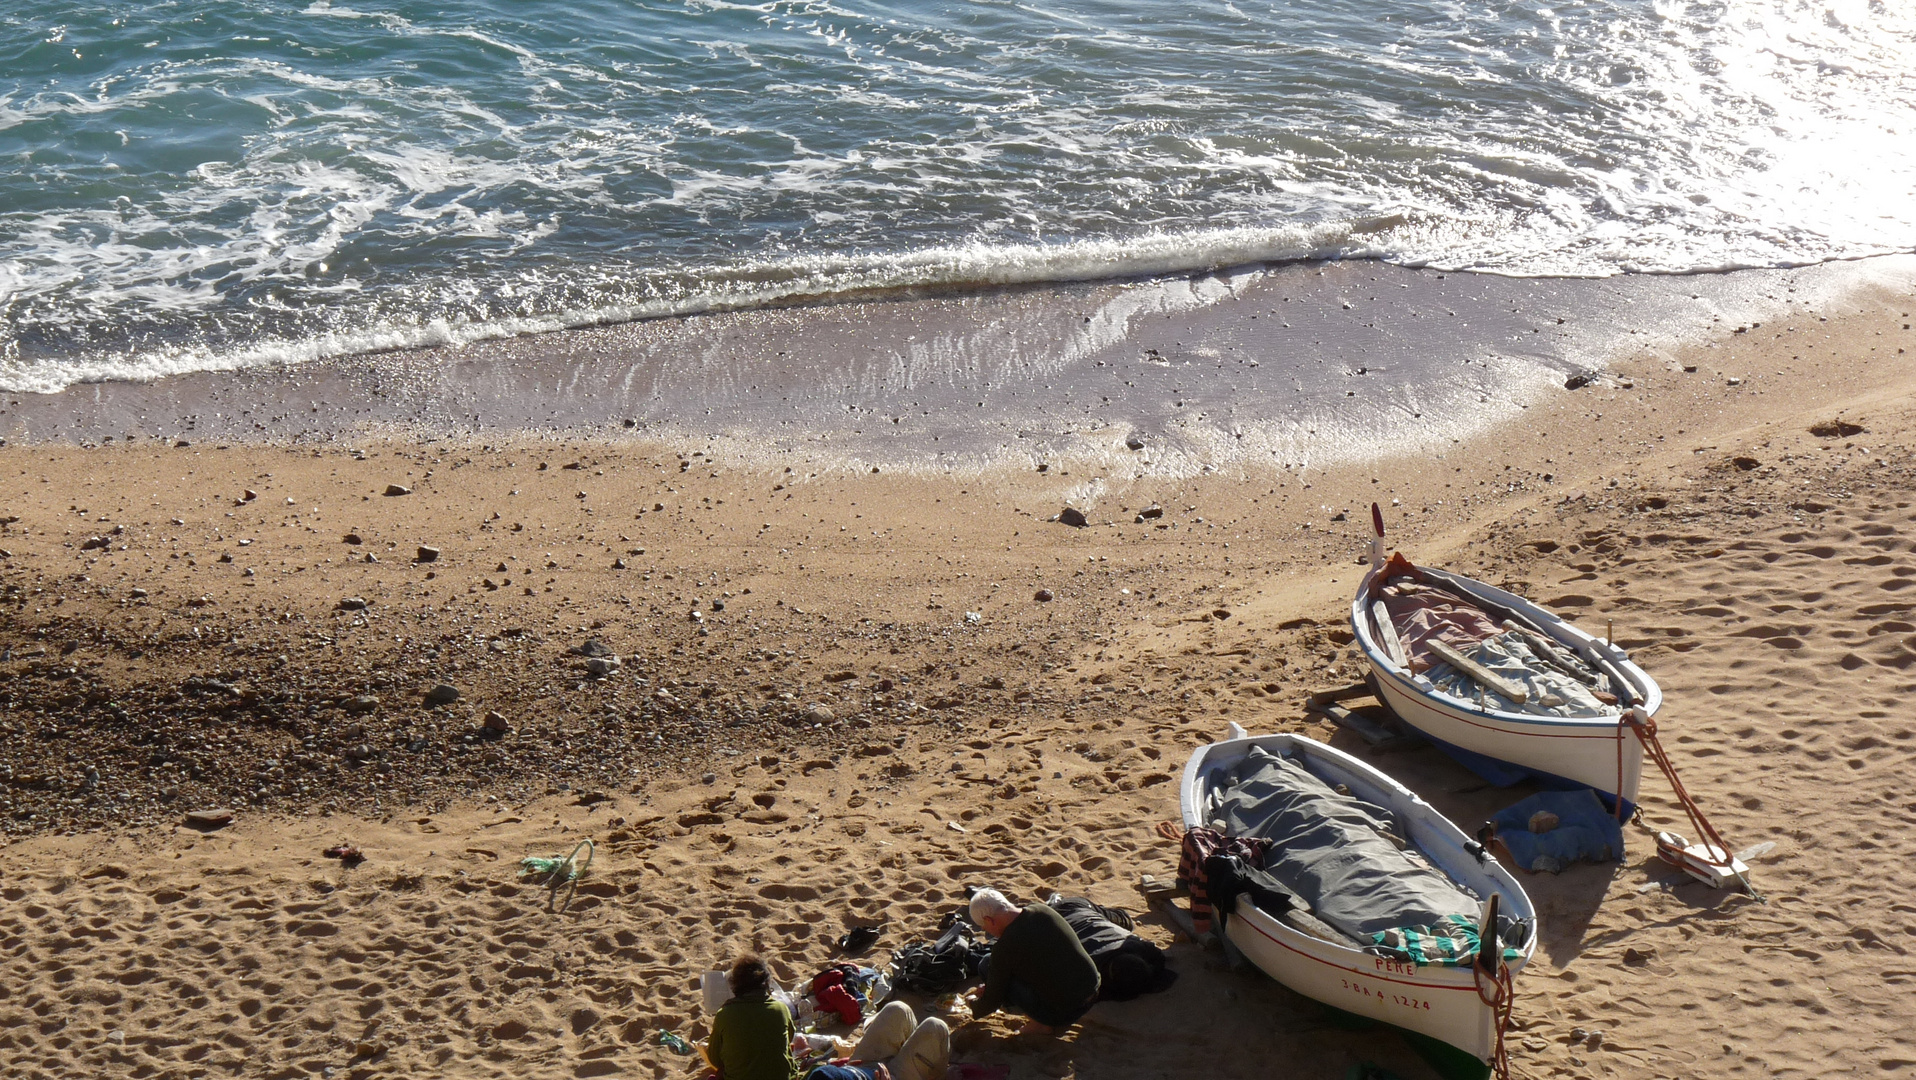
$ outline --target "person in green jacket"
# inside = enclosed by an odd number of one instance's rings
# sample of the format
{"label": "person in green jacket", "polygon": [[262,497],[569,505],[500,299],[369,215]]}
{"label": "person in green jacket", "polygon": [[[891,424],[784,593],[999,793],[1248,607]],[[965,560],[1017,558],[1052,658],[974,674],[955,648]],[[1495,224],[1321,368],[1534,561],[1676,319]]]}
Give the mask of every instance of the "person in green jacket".
{"label": "person in green jacket", "polygon": [[1019,908],[994,889],[978,889],[970,899],[971,920],[997,939],[983,970],[985,984],[967,994],[974,1017],[982,1017],[1003,1008],[1026,1015],[1032,1020],[1023,1030],[1045,1036],[1077,1022],[1099,998],[1100,978],[1097,968],[1070,925],[1054,909],[1042,903]]}
{"label": "person in green jacket", "polygon": [[707,1058],[716,1070],[718,1080],[798,1080],[799,1068],[791,1048],[796,1028],[788,1007],[770,996],[770,973],[762,960],[748,956],[736,962],[726,976],[733,996],[716,1014],[706,1045]]}

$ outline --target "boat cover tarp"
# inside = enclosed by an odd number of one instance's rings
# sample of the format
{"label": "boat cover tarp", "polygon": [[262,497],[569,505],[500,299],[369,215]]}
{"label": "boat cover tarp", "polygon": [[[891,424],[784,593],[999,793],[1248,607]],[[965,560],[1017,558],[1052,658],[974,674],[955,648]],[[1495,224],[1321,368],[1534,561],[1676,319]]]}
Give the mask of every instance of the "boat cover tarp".
{"label": "boat cover tarp", "polygon": [[1318,919],[1363,942],[1379,931],[1409,926],[1435,925],[1452,915],[1475,921],[1479,903],[1414,851],[1401,850],[1386,834],[1398,834],[1391,812],[1353,796],[1340,794],[1296,762],[1253,746],[1237,770],[1236,782],[1221,792],[1215,817],[1223,822],[1227,836],[1263,836],[1273,841],[1262,868],[1306,903]]}
{"label": "boat cover tarp", "polygon": [[[1621,825],[1592,789],[1585,788],[1574,791],[1542,791],[1510,806],[1493,817],[1498,836],[1519,866],[1526,870],[1556,872],[1577,861],[1608,862],[1620,860],[1623,847]],[[1530,832],[1529,822],[1538,811],[1548,811],[1559,818],[1556,827],[1541,833]]]}
{"label": "boat cover tarp", "polygon": [[1480,685],[1472,678],[1442,662],[1430,667],[1426,673],[1435,688],[1459,700],[1474,701],[1481,697],[1487,707],[1498,711],[1569,717],[1618,716],[1619,707],[1601,702],[1588,687],[1539,659],[1518,633],[1503,633],[1458,651],[1499,675],[1528,688],[1527,701],[1520,705]]}
{"label": "boat cover tarp", "polygon": [[1439,589],[1400,577],[1390,579],[1382,591],[1383,600],[1413,671],[1422,672],[1442,662],[1429,648],[1427,642],[1438,639],[1467,656],[1476,644],[1501,632],[1497,624],[1481,609]]}

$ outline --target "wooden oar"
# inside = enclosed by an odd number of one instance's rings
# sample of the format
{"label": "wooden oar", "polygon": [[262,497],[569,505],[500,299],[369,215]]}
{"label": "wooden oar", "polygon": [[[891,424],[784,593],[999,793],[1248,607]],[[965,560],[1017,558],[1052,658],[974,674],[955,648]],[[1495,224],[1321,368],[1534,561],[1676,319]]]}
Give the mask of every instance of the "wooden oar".
{"label": "wooden oar", "polygon": [[1377,628],[1379,639],[1387,654],[1397,666],[1408,672],[1410,669],[1406,651],[1392,621],[1385,603],[1381,600],[1374,600],[1371,606],[1371,613]]}
{"label": "wooden oar", "polygon": [[1525,686],[1491,670],[1475,660],[1468,657],[1435,637],[1425,639],[1424,646],[1451,666],[1486,688],[1517,704],[1527,703],[1528,691]]}

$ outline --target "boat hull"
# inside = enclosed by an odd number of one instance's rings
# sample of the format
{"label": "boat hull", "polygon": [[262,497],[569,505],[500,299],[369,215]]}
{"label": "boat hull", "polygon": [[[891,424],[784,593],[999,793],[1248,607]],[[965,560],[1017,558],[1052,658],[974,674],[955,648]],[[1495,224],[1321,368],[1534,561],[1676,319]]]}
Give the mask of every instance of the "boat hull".
{"label": "boat hull", "polygon": [[[1380,698],[1397,716],[1493,784],[1506,785],[1531,776],[1550,786],[1593,788],[1608,800],[1620,796],[1627,811],[1637,800],[1643,761],[1642,746],[1620,717],[1551,717],[1500,711],[1442,693],[1423,676],[1396,665],[1376,640],[1368,610],[1375,570],[1361,584],[1350,615],[1357,645],[1372,669]],[[1520,597],[1467,578],[1447,574],[1448,579],[1493,604],[1521,612],[1553,638],[1586,657],[1600,656],[1621,674],[1646,713],[1653,715],[1663,702],[1660,688],[1625,652]],[[1511,770],[1495,769],[1495,762],[1513,766]]]}
{"label": "boat hull", "polygon": [[[1343,1011],[1432,1038],[1485,1063],[1491,1059],[1497,1043],[1494,1011],[1479,997],[1472,968],[1423,966],[1376,956],[1302,933],[1248,903],[1225,921],[1226,936],[1252,963],[1288,988]],[[1202,811],[1205,780],[1212,768],[1229,766],[1255,745],[1274,751],[1282,747],[1298,754],[1321,779],[1347,785],[1355,795],[1393,810],[1412,832],[1409,838],[1435,866],[1482,897],[1497,893],[1503,913],[1532,924],[1521,958],[1510,962],[1513,975],[1527,963],[1536,942],[1534,909],[1518,883],[1494,858],[1477,859],[1468,836],[1402,785],[1360,760],[1302,736],[1283,734],[1228,739],[1197,750],[1185,771],[1182,799],[1186,827],[1204,824]]]}

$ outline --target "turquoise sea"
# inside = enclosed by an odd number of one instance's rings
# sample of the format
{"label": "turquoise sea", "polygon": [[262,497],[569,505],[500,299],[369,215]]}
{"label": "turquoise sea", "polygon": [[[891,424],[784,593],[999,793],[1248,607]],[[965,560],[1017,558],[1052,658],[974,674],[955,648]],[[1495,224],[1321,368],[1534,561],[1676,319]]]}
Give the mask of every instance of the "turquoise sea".
{"label": "turquoise sea", "polygon": [[1916,249],[1916,6],[1887,0],[1200,0],[1177,4],[1093,1],[583,0],[557,5],[491,0],[205,0],[137,4],[0,1],[0,388],[16,392],[519,334],[642,317],[919,289],[1091,279],[1323,256],[1539,276],[1698,271],[1797,264]]}

